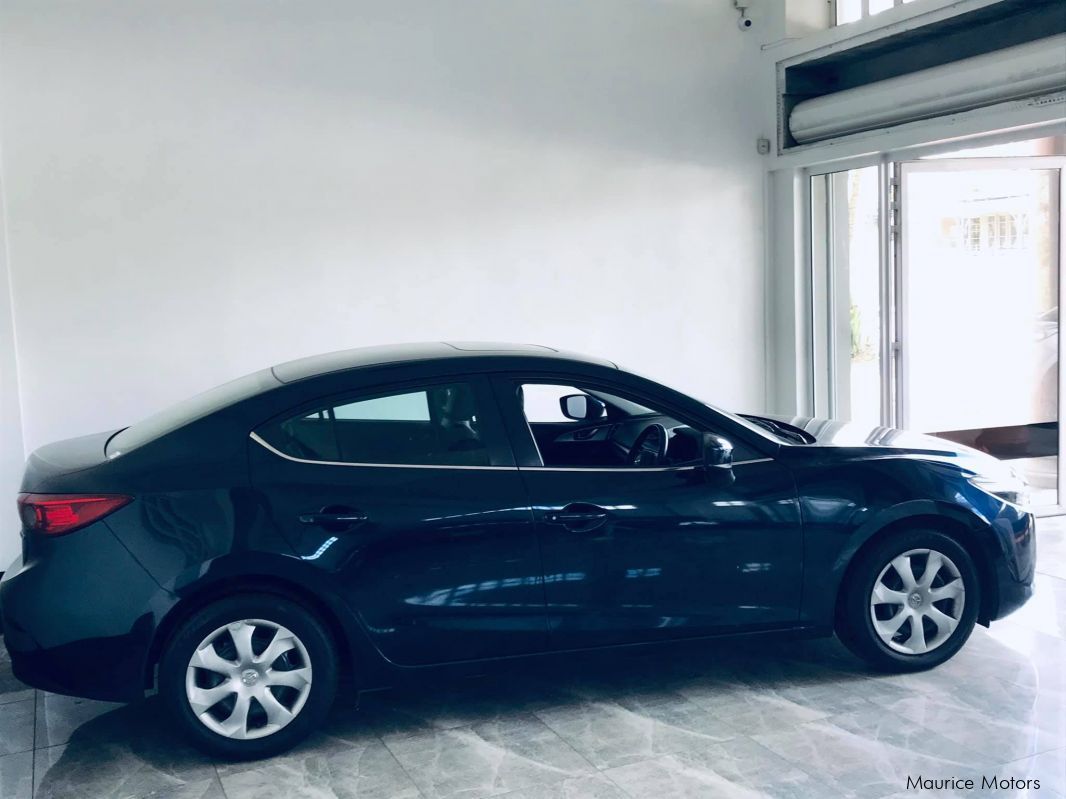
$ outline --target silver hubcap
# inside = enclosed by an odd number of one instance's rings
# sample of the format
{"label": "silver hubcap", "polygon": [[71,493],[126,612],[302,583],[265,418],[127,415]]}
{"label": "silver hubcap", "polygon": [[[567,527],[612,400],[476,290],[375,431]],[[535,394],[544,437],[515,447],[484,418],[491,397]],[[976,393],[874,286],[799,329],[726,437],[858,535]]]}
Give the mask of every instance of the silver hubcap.
{"label": "silver hubcap", "polygon": [[275,733],[293,720],[302,709],[310,693],[312,678],[311,662],[305,647],[291,631],[276,623],[257,619],[246,619],[220,627],[205,638],[193,653],[186,674],[186,692],[190,707],[203,724],[217,734],[234,739],[260,738]]}
{"label": "silver hubcap", "polygon": [[958,626],[965,602],[965,587],[957,566],[945,554],[929,549],[915,549],[903,553],[894,558],[883,568],[874,584],[870,600],[870,611],[875,631],[884,643],[892,649],[905,654],[922,654],[934,650],[946,642]]}

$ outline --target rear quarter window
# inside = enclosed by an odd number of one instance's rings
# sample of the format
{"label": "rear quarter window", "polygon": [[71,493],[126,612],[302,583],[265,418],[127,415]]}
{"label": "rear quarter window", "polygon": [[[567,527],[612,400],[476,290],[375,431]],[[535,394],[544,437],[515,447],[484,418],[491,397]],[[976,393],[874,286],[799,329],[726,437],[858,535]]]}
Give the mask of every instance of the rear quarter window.
{"label": "rear quarter window", "polygon": [[118,457],[177,430],[186,425],[222,410],[229,406],[250,398],[280,385],[269,369],[241,377],[189,398],[156,413],[116,434],[107,442],[105,454],[110,459]]}

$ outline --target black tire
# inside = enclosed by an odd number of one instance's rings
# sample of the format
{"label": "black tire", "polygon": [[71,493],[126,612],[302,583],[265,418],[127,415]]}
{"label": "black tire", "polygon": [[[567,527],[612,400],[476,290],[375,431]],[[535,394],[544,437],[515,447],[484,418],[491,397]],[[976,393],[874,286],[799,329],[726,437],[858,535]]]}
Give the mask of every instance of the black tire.
{"label": "black tire", "polygon": [[[905,672],[925,670],[939,665],[954,656],[968,639],[974,627],[981,601],[979,578],[972,559],[960,544],[945,534],[929,529],[913,529],[890,535],[860,554],[849,569],[839,595],[836,618],[836,632],[841,641],[854,653],[882,671]],[[887,644],[875,630],[870,603],[875,584],[884,568],[896,557],[913,550],[933,550],[947,556],[957,568],[965,593],[956,628],[943,642],[930,651],[919,655],[898,651]],[[904,624],[901,637],[910,630],[911,621]]]}
{"label": "black tire", "polygon": [[[289,749],[322,724],[330,710],[337,688],[338,669],[336,650],[330,634],[315,615],[299,604],[283,597],[267,594],[246,594],[220,599],[201,609],[180,624],[169,638],[162,651],[159,672],[159,692],[164,703],[187,737],[200,749],[212,755],[233,760],[257,759],[271,756]],[[279,729],[262,737],[245,739],[230,738],[209,728],[194,712],[186,692],[186,673],[196,650],[210,633],[232,623],[255,619],[280,625],[293,633],[306,650],[312,677],[308,693],[294,717]]]}

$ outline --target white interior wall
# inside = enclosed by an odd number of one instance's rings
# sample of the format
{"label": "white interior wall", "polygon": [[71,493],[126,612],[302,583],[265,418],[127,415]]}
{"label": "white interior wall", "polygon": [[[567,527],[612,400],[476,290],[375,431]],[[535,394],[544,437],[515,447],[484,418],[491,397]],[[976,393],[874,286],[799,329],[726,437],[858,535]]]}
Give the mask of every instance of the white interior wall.
{"label": "white interior wall", "polygon": [[16,349],[10,292],[10,278],[4,224],[4,185],[0,175],[0,521],[0,571],[5,570],[9,562],[16,556],[18,548],[17,519],[14,500],[20,483],[24,459],[23,438]]}
{"label": "white interior wall", "polygon": [[[737,31],[735,11],[727,0],[380,0],[96,2],[89,4],[11,0],[0,6],[0,122],[8,247],[22,404],[18,433],[28,450],[51,440],[124,425],[168,403],[252,369],[309,353],[375,343],[448,338],[532,341],[600,354],[728,406],[758,410],[764,402],[763,165],[754,148],[770,117],[749,79],[759,68],[759,34]],[[13,537],[0,532],[0,560],[13,553]],[[7,360],[0,317],[0,367]]]}

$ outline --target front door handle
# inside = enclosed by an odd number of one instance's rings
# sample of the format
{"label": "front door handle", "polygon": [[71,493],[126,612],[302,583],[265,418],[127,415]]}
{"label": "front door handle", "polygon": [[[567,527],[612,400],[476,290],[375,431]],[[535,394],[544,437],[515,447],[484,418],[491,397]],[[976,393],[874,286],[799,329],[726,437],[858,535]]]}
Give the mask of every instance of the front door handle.
{"label": "front door handle", "polygon": [[339,532],[350,529],[368,520],[368,515],[352,508],[340,506],[327,506],[316,512],[303,513],[298,516],[299,523],[318,526],[330,531]]}
{"label": "front door handle", "polygon": [[607,510],[595,505],[580,503],[572,503],[557,511],[548,512],[545,516],[545,520],[549,523],[561,525],[567,529],[576,532],[586,532],[594,530],[605,524],[609,516]]}

